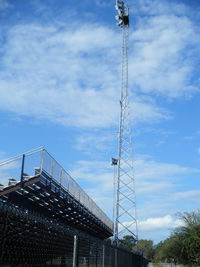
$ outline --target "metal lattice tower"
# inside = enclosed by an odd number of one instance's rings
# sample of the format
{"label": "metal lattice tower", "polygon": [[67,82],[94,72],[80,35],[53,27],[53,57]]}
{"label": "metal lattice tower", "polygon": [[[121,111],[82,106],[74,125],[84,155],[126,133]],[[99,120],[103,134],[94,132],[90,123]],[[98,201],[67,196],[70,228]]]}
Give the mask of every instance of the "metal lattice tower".
{"label": "metal lattice tower", "polygon": [[117,245],[119,239],[126,235],[131,235],[137,242],[138,238],[137,220],[136,211],[136,204],[135,189],[133,169],[132,146],[132,138],[130,118],[129,96],[128,87],[128,59],[129,25],[129,10],[125,4],[123,0],[116,0],[116,7],[118,14],[116,18],[118,22],[117,24],[122,30],[122,66],[121,89],[120,112],[119,144],[118,145],[118,171],[116,184],[115,188],[116,192],[115,207],[114,218],[115,222],[114,229],[114,239]]}

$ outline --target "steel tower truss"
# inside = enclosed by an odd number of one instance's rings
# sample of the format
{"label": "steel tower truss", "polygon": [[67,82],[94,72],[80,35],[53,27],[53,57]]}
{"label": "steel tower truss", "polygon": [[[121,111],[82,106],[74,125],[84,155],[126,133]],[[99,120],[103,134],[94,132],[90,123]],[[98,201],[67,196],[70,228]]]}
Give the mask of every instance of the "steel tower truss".
{"label": "steel tower truss", "polygon": [[138,237],[136,209],[135,185],[134,180],[133,168],[132,147],[132,138],[130,118],[129,91],[128,93],[128,59],[129,25],[129,11],[123,0],[116,0],[116,7],[118,14],[116,18],[118,22],[118,26],[122,28],[122,66],[121,89],[120,112],[119,142],[118,147],[118,172],[116,184],[115,222],[114,231],[114,239],[117,245],[119,239],[126,235],[130,235],[137,241]]}

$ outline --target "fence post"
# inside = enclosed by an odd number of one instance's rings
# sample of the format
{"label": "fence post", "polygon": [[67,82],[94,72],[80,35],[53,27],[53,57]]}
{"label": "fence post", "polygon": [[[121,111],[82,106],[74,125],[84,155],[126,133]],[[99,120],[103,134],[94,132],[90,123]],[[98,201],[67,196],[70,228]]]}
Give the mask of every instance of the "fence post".
{"label": "fence post", "polygon": [[73,256],[73,267],[78,267],[78,236],[76,235],[74,235],[74,241]]}
{"label": "fence post", "polygon": [[[8,221],[9,213],[10,212],[6,211],[6,215],[4,220],[3,229],[4,229],[2,234],[2,238],[3,240],[1,241],[2,243],[1,247],[2,246],[0,254],[1,255],[0,260],[0,262],[3,262],[4,256],[5,251],[4,253],[4,251],[6,243],[6,238],[8,229],[9,225],[8,227],[9,222]],[[8,197],[9,199],[9,194]]]}
{"label": "fence post", "polygon": [[142,249],[141,262],[141,266],[144,267],[144,256],[143,258],[144,253],[143,255],[143,251]]}
{"label": "fence post", "polygon": [[24,175],[24,168],[25,158],[25,154],[23,154],[22,159],[21,173],[21,187],[23,187]]}
{"label": "fence post", "polygon": [[70,176],[68,174],[68,192],[70,192]]}
{"label": "fence post", "polygon": [[88,242],[88,258],[87,267],[91,266],[90,265],[90,239]]}
{"label": "fence post", "polygon": [[77,199],[76,196],[76,186],[77,188],[76,183],[77,182],[73,181],[74,185],[74,190],[73,194],[76,199]]}
{"label": "fence post", "polygon": [[103,249],[102,262],[102,267],[105,267],[105,244],[103,244]]}
{"label": "fence post", "polygon": [[118,265],[118,251],[116,246],[115,248],[115,267],[119,266]]}
{"label": "fence post", "polygon": [[41,157],[40,166],[40,175],[42,172],[44,160],[44,155],[45,151],[46,150],[42,149]]}
{"label": "fence post", "polygon": [[50,179],[51,177],[50,182],[50,189],[52,189],[52,183],[54,172],[54,161],[52,157],[51,164],[51,175]]}
{"label": "fence post", "polygon": [[51,170],[51,178],[53,178],[54,172],[54,161],[52,157]]}
{"label": "fence post", "polygon": [[61,190],[62,183],[62,179],[63,171],[61,167],[60,174],[60,188]]}
{"label": "fence post", "polygon": [[98,243],[96,241],[96,259],[95,266],[97,267],[98,265]]}

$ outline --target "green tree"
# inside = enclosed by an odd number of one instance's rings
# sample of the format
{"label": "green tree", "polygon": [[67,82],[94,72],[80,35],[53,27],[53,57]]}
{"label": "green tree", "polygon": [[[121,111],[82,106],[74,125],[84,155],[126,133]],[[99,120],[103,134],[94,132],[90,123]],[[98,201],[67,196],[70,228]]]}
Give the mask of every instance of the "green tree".
{"label": "green tree", "polygon": [[183,223],[183,226],[178,228],[172,233],[171,237],[160,243],[156,246],[155,250],[155,254],[154,261],[165,261],[178,263],[187,264],[192,265],[190,264],[199,265],[200,263],[200,211],[195,212],[187,213],[180,213],[179,216]]}
{"label": "green tree", "polygon": [[122,248],[132,251],[132,247],[134,246],[136,241],[135,240],[133,237],[134,236],[129,235],[127,235],[122,238],[124,239],[119,240],[119,246]]}
{"label": "green tree", "polygon": [[184,259],[183,263],[188,264],[192,263],[196,264],[200,264],[200,210],[196,212],[195,212],[179,214],[179,216],[183,222],[185,226],[180,227],[176,230],[174,234],[179,238],[179,242],[181,243],[182,247],[181,252],[180,252],[183,259]]}
{"label": "green tree", "polygon": [[150,261],[153,259],[154,252],[153,245],[153,241],[151,240],[139,240],[136,245],[136,242],[132,235],[126,235],[128,236],[124,236],[119,242],[119,246],[122,248],[126,249],[130,251],[136,252],[137,251],[142,251],[145,258]]}
{"label": "green tree", "polygon": [[137,251],[138,250],[143,252],[143,256],[149,261],[152,261],[153,259],[154,254],[153,241],[151,240],[144,240],[142,239],[138,241],[137,246],[136,245],[133,247],[133,251]]}
{"label": "green tree", "polygon": [[167,239],[163,242],[160,242],[155,248],[155,252],[154,261],[158,262],[161,261],[165,261],[178,263],[179,261],[180,249],[181,245],[179,240],[177,236],[173,235],[171,237]]}

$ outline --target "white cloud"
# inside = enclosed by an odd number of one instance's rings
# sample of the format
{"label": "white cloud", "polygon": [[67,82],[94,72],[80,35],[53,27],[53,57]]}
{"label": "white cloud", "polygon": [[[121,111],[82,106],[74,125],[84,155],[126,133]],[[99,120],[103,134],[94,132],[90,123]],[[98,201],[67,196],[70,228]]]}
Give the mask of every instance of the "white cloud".
{"label": "white cloud", "polygon": [[0,163],[0,184],[4,185],[8,185],[8,178],[13,178],[17,180],[18,181],[20,181],[21,169],[21,159],[22,158],[11,161],[5,164]]}
{"label": "white cloud", "polygon": [[[153,239],[155,243],[158,243],[161,239],[162,238],[167,238],[169,235],[170,231],[174,230],[176,228],[184,225],[184,223],[179,219],[169,214],[166,215],[158,217],[147,217],[146,219],[138,221],[138,231],[139,239]],[[131,222],[124,222],[124,225],[129,226],[131,225]],[[134,233],[135,229],[135,225],[133,222],[131,231],[132,230]],[[122,228],[120,225],[119,229],[121,230]]]}
{"label": "white cloud", "polygon": [[7,157],[7,155],[4,151],[0,151],[0,163],[4,161]]}
{"label": "white cloud", "polygon": [[[6,29],[3,34],[6,38],[2,38],[1,51],[2,55],[0,77],[0,92],[1,96],[0,103],[1,109],[12,112],[20,116],[32,116],[37,119],[46,119],[67,126],[90,127],[107,127],[118,124],[119,101],[121,49],[120,45],[121,41],[120,31],[115,30],[97,23],[89,24],[78,20],[68,28],[63,27],[63,21],[43,25],[39,23],[19,24]],[[139,12],[145,12],[145,16],[137,16],[136,30],[131,34],[130,51],[130,89],[132,93],[131,105],[134,122],[152,122],[169,119],[172,115],[157,104],[156,100],[150,97],[150,93],[174,98],[184,95],[190,96],[197,88],[196,82],[191,80],[193,71],[196,67],[193,55],[198,50],[199,35],[192,20],[186,13],[187,8],[183,5],[172,5],[155,1],[141,1],[138,7]],[[153,10],[155,16],[149,16]],[[149,94],[148,98],[143,94]],[[136,94],[139,89],[140,95]],[[5,0],[0,3],[7,3]],[[155,4],[158,8],[154,9]]]}
{"label": "white cloud", "polygon": [[199,169],[189,168],[191,167],[185,167],[175,164],[164,163],[160,163],[155,161],[150,157],[148,156],[140,155],[134,161],[137,192],[139,194],[158,192],[161,190],[168,189],[174,186],[174,182],[175,184],[178,180],[176,179],[184,175],[199,173],[200,171]]}
{"label": "white cloud", "polygon": [[134,124],[139,123],[137,122],[153,123],[157,121],[168,120],[172,118],[172,115],[167,111],[163,108],[161,108],[158,106],[157,105],[153,99],[149,97],[139,97],[135,95],[134,94],[131,98],[132,102],[130,103],[131,107],[131,110],[132,120]]}
{"label": "white cloud", "polygon": [[[145,193],[152,194],[160,192],[162,196],[162,191],[174,187],[178,182],[180,177],[191,174],[196,174],[200,173],[200,170],[188,167],[184,167],[176,164],[161,163],[154,161],[150,156],[144,156],[140,155],[134,162],[134,172],[136,183],[136,189],[137,195],[142,195]],[[100,192],[112,191],[113,185],[113,169],[110,165],[110,161],[82,161],[84,160],[76,162],[71,172],[72,176],[81,181],[89,182],[90,186],[93,184],[101,187]]]}
{"label": "white cloud", "polygon": [[200,190],[188,190],[190,191],[177,192],[174,194],[173,199],[176,200],[191,200],[189,201],[194,200],[192,201],[200,199]]}
{"label": "white cloud", "polygon": [[[120,62],[120,33],[109,28],[97,24],[89,25],[77,21],[76,25],[72,24],[70,29],[60,27],[61,23],[47,26],[36,24],[22,24],[11,27],[6,34],[6,41],[2,46],[2,69],[0,73],[1,80],[0,84],[1,102],[1,109],[10,111],[22,115],[32,116],[38,119],[47,119],[67,126],[92,127],[106,127],[117,124],[119,107],[118,103],[120,84],[119,80],[120,74],[119,70]],[[154,92],[171,97],[176,97],[186,93],[190,95],[196,88],[190,79],[194,64],[190,57],[185,54],[185,48],[189,45],[195,47],[198,35],[191,20],[185,16],[176,16],[175,10],[170,15],[164,3],[159,5],[159,11],[155,16],[145,17],[145,23],[141,24],[139,17],[136,31],[131,36],[131,42],[135,46],[130,45],[130,89],[135,92],[138,88],[144,93]],[[150,97],[139,96],[134,93],[132,99],[132,112],[134,122],[153,122],[170,118],[170,114],[158,106],[156,102]],[[150,5],[145,1],[145,5],[140,3],[142,9],[146,8],[151,9],[154,2]]]}
{"label": "white cloud", "polygon": [[175,219],[170,215],[169,214],[162,217],[147,218],[146,220],[140,221],[138,224],[138,228],[139,226],[140,231],[148,231],[164,229],[172,229],[183,225],[183,224],[180,219]]}
{"label": "white cloud", "polygon": [[[140,220],[144,218],[149,217],[165,216],[166,212],[173,214],[179,211],[185,211],[185,209],[190,210],[195,208],[196,199],[198,199],[198,192],[196,192],[195,187],[192,181],[197,182],[200,170],[195,168],[185,167],[177,164],[173,164],[158,162],[147,156],[140,156],[135,160],[135,176],[136,186],[138,214]],[[191,183],[188,187],[187,181],[189,176]],[[184,193],[186,186],[188,191]],[[181,201],[185,199],[188,202]]]}
{"label": "white cloud", "polygon": [[109,160],[108,162],[104,161],[78,161],[71,172],[72,176],[77,178],[80,182],[82,181],[89,182],[89,186],[91,189],[91,185],[100,186],[101,188],[100,192],[108,192],[112,191],[113,185],[113,169],[111,166]]}
{"label": "white cloud", "polygon": [[[54,26],[43,26],[39,24],[14,25],[7,33],[7,41],[2,48],[3,52],[0,88],[1,100],[0,98],[1,109],[6,110],[22,115],[26,115],[33,116],[38,119],[47,119],[57,123],[69,126],[90,127],[107,127],[118,123],[119,100],[119,82],[118,75],[120,59],[118,55],[120,53],[119,42],[120,35],[114,31],[106,27],[97,25],[90,26],[85,24],[77,26],[73,26],[69,29],[64,29],[55,24]],[[168,118],[167,112],[163,109],[157,107],[156,103],[138,96],[133,98],[134,121],[154,121]]]}
{"label": "white cloud", "polygon": [[[0,184],[7,185],[8,183],[8,178],[13,178],[17,181],[20,181],[21,177],[22,158],[22,154],[17,155],[13,157],[7,156],[9,155],[4,152],[0,152]],[[37,148],[39,149],[33,150],[32,149],[32,153],[28,153],[26,156],[24,168],[24,173],[26,173],[29,175],[35,175],[35,170],[36,166],[40,166],[41,156],[41,149]],[[26,152],[23,153],[27,154]]]}
{"label": "white cloud", "polygon": [[117,133],[104,132],[104,131],[98,132],[100,131],[96,132],[95,131],[92,133],[85,133],[77,137],[76,140],[75,148],[87,154],[93,154],[97,152],[105,152],[108,147],[112,147],[113,145],[113,141],[117,141]]}
{"label": "white cloud", "polygon": [[[121,43],[119,31],[94,23],[92,26],[82,21],[78,21],[69,28],[64,27],[61,22],[44,26],[37,23],[21,24],[10,27],[8,31],[4,33],[6,42],[1,45],[2,59],[0,77],[1,109],[15,113],[21,116],[25,115],[32,116],[38,119],[45,119],[68,126],[89,127],[107,127],[118,124],[120,73],[120,50],[119,43]],[[189,17],[185,16],[178,16],[175,9],[163,2],[158,5],[157,13],[150,17],[147,12],[142,24],[138,16],[136,31],[131,35],[130,52],[130,90],[134,92],[131,106],[132,106],[133,122],[153,122],[167,119],[172,116],[165,110],[160,107],[149,97],[134,94],[138,89],[144,94],[152,92],[170,97],[177,97],[183,95],[191,95],[196,89],[196,85],[190,80],[195,64],[192,56],[199,44],[199,35]],[[146,9],[155,10],[153,7],[157,1],[153,1],[150,5],[148,2],[141,2],[138,8],[142,11]],[[186,12],[182,9],[182,13]]]}
{"label": "white cloud", "polygon": [[[131,37],[135,46],[130,58],[130,73],[131,81],[143,92],[147,93],[152,92],[159,95],[163,95],[172,98],[179,97],[183,95],[189,96],[198,90],[198,83],[200,82],[194,80],[194,74],[196,66],[195,57],[199,50],[198,45],[200,38],[199,32],[191,18],[185,14],[187,7],[183,5],[170,4],[164,0],[162,3],[159,1],[140,1],[140,8],[145,12],[143,17],[138,16],[137,20],[136,30]],[[148,15],[153,11],[153,16]],[[179,14],[177,14],[177,10],[179,10]]]}
{"label": "white cloud", "polygon": [[[185,193],[180,192],[176,194],[180,187],[180,183],[183,184],[183,179],[188,176],[199,174],[200,170],[174,164],[162,163],[154,161],[151,157],[139,155],[135,161],[134,168],[135,172],[136,192],[138,213],[140,221],[144,218],[149,217],[165,216],[166,212],[173,213],[178,212],[179,207],[175,206],[180,199],[188,199],[188,209],[195,196],[197,197],[198,192],[191,189],[191,192]],[[78,161],[74,166],[71,172],[71,174],[98,204],[110,217],[112,213],[113,183],[113,169],[110,165],[109,160],[107,161]]]}
{"label": "white cloud", "polygon": [[138,12],[146,15],[147,14],[152,15],[150,16],[161,15],[167,15],[165,14],[171,15],[172,13],[178,15],[182,15],[187,13],[188,11],[188,7],[181,3],[172,2],[166,1],[165,0],[161,2],[157,0],[147,1],[149,0],[139,0],[137,8],[138,8]]}
{"label": "white cloud", "polygon": [[87,193],[99,206],[112,220],[113,198],[113,169],[110,165],[110,162],[102,161],[78,161],[74,166],[70,173],[75,179],[82,187]]}

